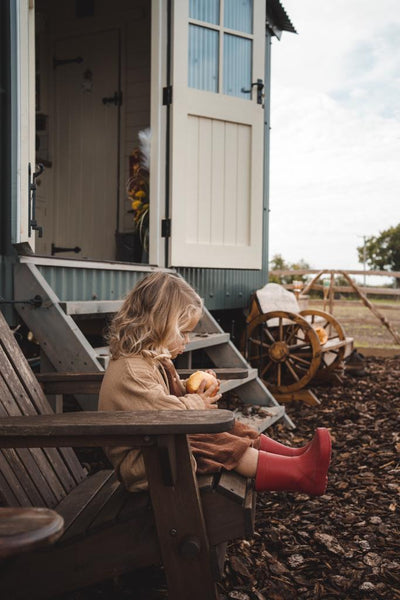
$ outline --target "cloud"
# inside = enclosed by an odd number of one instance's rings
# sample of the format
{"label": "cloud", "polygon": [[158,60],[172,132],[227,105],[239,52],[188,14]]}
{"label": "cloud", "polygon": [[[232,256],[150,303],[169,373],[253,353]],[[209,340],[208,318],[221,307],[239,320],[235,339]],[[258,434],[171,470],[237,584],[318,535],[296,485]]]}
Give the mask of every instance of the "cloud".
{"label": "cloud", "polygon": [[276,90],[278,100],[272,123],[271,139],[270,212],[270,245],[271,255],[278,252],[294,261],[303,258],[316,267],[339,262],[342,268],[358,268],[356,246],[360,244],[359,235],[373,235],[400,220],[398,208],[400,185],[399,160],[400,123],[396,120],[384,118],[378,115],[363,115],[341,104],[326,94],[311,91],[298,94],[298,89],[285,88]]}
{"label": "cloud", "polygon": [[397,1],[383,0],[378,4],[370,0],[337,0],[333,3],[317,3],[313,0],[285,0],[284,5],[300,36],[285,36],[273,47],[272,66],[270,208],[270,255],[277,253],[294,262],[302,258],[316,268],[360,268],[356,248],[362,244],[362,236],[374,235],[399,222],[400,174],[400,116],[399,107],[400,87],[400,18]]}
{"label": "cloud", "polygon": [[356,43],[342,58],[344,78],[339,86],[331,92],[332,97],[346,105],[364,111],[370,111],[386,117],[400,119],[399,97],[400,93],[400,24],[394,23],[385,27],[370,40],[363,40]]}

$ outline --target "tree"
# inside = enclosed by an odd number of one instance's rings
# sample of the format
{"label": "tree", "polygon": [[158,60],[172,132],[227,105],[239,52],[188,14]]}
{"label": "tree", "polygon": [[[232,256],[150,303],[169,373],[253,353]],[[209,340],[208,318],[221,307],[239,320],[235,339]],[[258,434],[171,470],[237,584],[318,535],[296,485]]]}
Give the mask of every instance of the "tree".
{"label": "tree", "polygon": [[[302,259],[301,259],[296,263],[287,263],[284,259],[281,254],[275,254],[272,258],[270,262],[270,271],[279,270],[306,270],[310,268],[309,264]],[[269,282],[285,284],[291,284],[294,280],[298,280],[303,282],[307,282],[307,277],[303,275],[290,275],[278,276],[270,273],[269,278]]]}
{"label": "tree", "polygon": [[388,271],[400,271],[400,223],[396,226],[383,231],[377,236],[373,236],[365,238],[364,245],[357,247],[359,262],[364,263],[364,250],[365,254],[366,263],[373,269]]}

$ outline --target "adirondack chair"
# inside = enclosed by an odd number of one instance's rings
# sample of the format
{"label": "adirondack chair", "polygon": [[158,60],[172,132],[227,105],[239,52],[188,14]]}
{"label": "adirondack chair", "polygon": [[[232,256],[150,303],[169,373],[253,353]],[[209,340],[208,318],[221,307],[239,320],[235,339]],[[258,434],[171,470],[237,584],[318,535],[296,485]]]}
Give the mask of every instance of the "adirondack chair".
{"label": "adirondack chair", "polygon": [[301,400],[310,405],[319,404],[319,400],[311,390],[305,386],[326,382],[336,383],[341,381],[340,376],[343,369],[345,356],[351,353],[353,346],[353,338],[347,337],[339,321],[330,313],[314,309],[301,310],[295,295],[279,284],[269,283],[255,293],[251,300],[250,309],[246,322],[245,356],[251,365],[258,368],[259,376],[273,393],[279,402],[294,400]]}
{"label": "adirondack chair", "polygon": [[[190,456],[187,433],[228,431],[235,419],[230,411],[172,411],[123,413],[77,412],[53,414],[40,385],[31,370],[4,318],[0,313],[0,504],[9,507],[45,507],[55,510],[64,520],[64,534],[48,548],[40,548],[0,561],[0,597],[10,599],[47,598],[105,580],[123,572],[154,564],[162,564],[165,570],[170,599],[175,600],[190,598],[195,600],[218,599],[216,581],[228,540],[252,536],[254,523],[255,494],[246,480],[235,474],[224,472],[218,476],[196,478]],[[107,446],[123,445],[142,448],[149,482],[149,492],[128,493],[120,483],[112,470],[103,470],[88,476],[71,447]]]}

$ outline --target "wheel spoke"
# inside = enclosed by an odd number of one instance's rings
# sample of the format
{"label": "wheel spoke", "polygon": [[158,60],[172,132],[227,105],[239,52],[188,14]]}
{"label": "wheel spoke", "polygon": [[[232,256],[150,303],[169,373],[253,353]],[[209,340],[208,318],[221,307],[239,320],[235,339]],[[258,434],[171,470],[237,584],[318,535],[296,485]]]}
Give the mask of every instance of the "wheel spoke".
{"label": "wheel spoke", "polygon": [[277,366],[277,385],[280,386],[281,386],[281,382],[282,370],[281,363],[278,363]]}
{"label": "wheel spoke", "polygon": [[283,318],[281,317],[279,317],[278,335],[278,340],[281,341],[283,340]]}
{"label": "wheel spoke", "polygon": [[270,361],[263,369],[260,375],[262,379],[273,364],[274,364],[273,361]]}
{"label": "wheel spoke", "polygon": [[288,328],[288,334],[286,339],[286,343],[289,345],[296,336],[296,334],[298,330],[298,326],[293,325],[290,327],[290,331]]}
{"label": "wheel spoke", "polygon": [[310,348],[310,344],[308,343],[303,343],[299,344],[295,344],[288,347],[289,351],[295,351],[300,350],[304,348]]}
{"label": "wheel spoke", "polygon": [[300,380],[300,377],[299,377],[290,363],[290,359],[288,358],[285,362],[286,366],[292,375],[295,380],[298,381]]}
{"label": "wheel spoke", "polygon": [[264,327],[262,331],[263,331],[264,335],[269,338],[272,343],[276,342],[271,332],[269,331],[268,327]]}
{"label": "wheel spoke", "polygon": [[294,354],[291,354],[290,357],[292,360],[299,363],[308,366],[306,367],[310,366],[311,362],[310,360],[307,360]]}
{"label": "wheel spoke", "polygon": [[270,348],[271,345],[261,340],[260,340],[253,338],[249,338],[249,342],[253,343],[254,345],[259,347]]}

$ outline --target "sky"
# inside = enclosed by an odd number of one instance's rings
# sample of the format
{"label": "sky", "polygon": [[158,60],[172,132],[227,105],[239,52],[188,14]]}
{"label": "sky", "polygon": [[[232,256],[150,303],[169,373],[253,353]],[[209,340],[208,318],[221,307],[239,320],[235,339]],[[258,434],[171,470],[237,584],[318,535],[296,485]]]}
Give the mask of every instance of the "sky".
{"label": "sky", "polygon": [[272,50],[270,192],[270,257],[280,253],[289,264],[303,259],[314,269],[362,269],[363,265],[358,262],[357,247],[363,245],[363,236],[376,236],[382,231],[400,222],[400,5],[397,0],[280,0],[298,34],[284,32],[280,41],[273,37]]}

